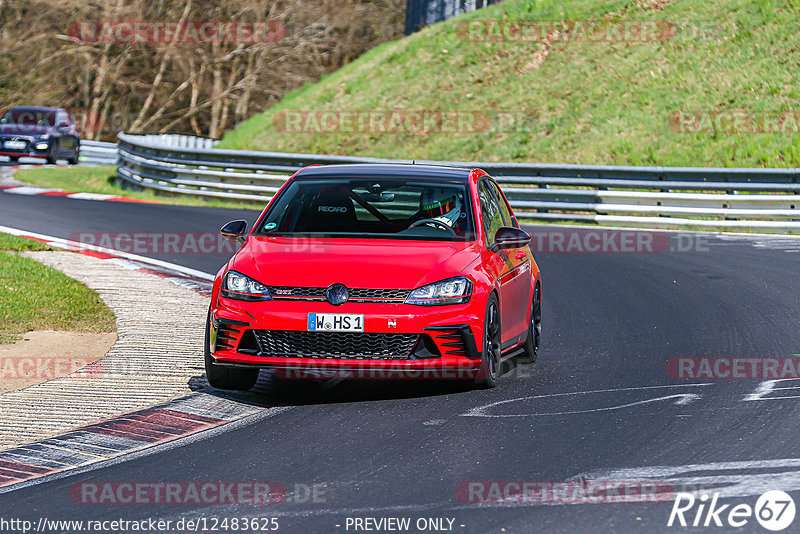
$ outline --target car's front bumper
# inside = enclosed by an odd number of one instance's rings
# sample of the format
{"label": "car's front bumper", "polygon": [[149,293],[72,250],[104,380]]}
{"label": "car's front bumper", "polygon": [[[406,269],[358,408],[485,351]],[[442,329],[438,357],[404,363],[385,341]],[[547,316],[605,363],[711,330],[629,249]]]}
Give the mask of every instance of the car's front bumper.
{"label": "car's front bumper", "polygon": [[48,157],[48,155],[44,153],[36,153],[16,152],[0,151],[0,155],[4,156],[13,157],[18,157],[39,158],[44,159]]}
{"label": "car's front bumper", "polygon": [[[335,307],[325,302],[301,302],[281,301],[245,302],[223,298],[216,299],[211,312],[210,351],[216,365],[274,369],[279,376],[305,378],[338,376],[348,378],[470,378],[479,370],[483,335],[483,318],[472,312],[475,307],[474,296],[470,303],[450,306],[424,307],[406,304],[370,303],[348,303]],[[288,333],[290,338],[302,339],[306,347],[317,333],[308,331],[308,313],[327,313],[364,314],[364,332],[380,344],[381,338],[414,337],[414,349],[406,357],[381,355],[379,351],[362,350],[358,355],[337,356],[326,341],[324,354],[293,354],[289,351],[277,357],[264,352],[259,331]],[[346,343],[348,335],[339,337]]]}
{"label": "car's front bumper", "polygon": [[[12,135],[7,134],[4,136],[0,136],[0,155],[11,157],[23,157],[46,158],[52,152],[52,143],[50,139],[43,140],[38,138]],[[5,141],[21,141],[25,143],[25,147],[11,149],[4,146]],[[40,149],[36,147],[41,144],[47,147]]]}

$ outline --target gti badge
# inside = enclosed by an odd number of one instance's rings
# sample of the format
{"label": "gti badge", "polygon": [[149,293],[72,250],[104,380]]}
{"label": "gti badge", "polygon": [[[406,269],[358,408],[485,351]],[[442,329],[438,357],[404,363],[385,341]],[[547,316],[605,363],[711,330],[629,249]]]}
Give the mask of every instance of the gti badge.
{"label": "gti badge", "polygon": [[326,291],[326,295],[327,301],[331,304],[336,306],[341,305],[348,301],[349,297],[349,293],[347,287],[340,283],[336,283],[329,286]]}
{"label": "gti badge", "polygon": [[397,326],[397,321],[394,319],[388,319],[387,322],[387,328],[396,328]]}

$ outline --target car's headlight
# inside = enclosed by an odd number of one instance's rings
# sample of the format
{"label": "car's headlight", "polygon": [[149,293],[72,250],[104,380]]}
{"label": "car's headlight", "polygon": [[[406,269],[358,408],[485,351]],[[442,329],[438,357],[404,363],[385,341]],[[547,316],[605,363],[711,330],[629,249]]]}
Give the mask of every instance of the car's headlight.
{"label": "car's headlight", "polygon": [[455,304],[461,304],[469,301],[472,293],[472,283],[468,278],[461,277],[444,280],[415,289],[411,292],[405,302],[409,304],[428,306]]}
{"label": "car's headlight", "polygon": [[270,300],[271,298],[268,287],[242,274],[235,271],[230,271],[223,277],[221,292],[224,297],[240,300],[255,301]]}
{"label": "car's headlight", "polygon": [[39,142],[35,144],[35,149],[38,150],[46,150],[49,146],[48,142]]}

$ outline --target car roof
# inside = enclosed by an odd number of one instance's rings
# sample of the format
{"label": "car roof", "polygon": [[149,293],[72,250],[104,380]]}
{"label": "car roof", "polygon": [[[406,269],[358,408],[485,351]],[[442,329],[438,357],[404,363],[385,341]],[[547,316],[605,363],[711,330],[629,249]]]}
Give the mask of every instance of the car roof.
{"label": "car roof", "polygon": [[420,180],[443,181],[463,183],[467,183],[472,169],[461,167],[450,167],[430,165],[402,164],[343,164],[339,165],[322,165],[306,167],[295,175],[295,179],[355,178],[411,178]]}

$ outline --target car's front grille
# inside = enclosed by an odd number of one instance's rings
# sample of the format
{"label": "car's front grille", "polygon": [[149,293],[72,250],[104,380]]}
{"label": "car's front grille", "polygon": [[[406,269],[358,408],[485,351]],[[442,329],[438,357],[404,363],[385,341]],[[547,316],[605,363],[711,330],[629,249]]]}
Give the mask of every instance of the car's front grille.
{"label": "car's front grille", "polygon": [[[403,289],[381,289],[359,288],[349,288],[349,302],[404,302],[411,290]],[[273,299],[276,300],[306,300],[325,301],[327,288],[323,287],[302,287],[274,286],[269,288]]]}
{"label": "car's front grille", "polygon": [[408,360],[419,338],[418,334],[327,332],[292,331],[278,330],[253,330],[260,349],[259,356],[268,357],[295,357],[333,359],[337,358],[367,360]]}
{"label": "car's front grille", "polygon": [[[30,141],[28,139],[13,137],[0,137],[0,151],[7,152],[18,152],[25,153],[29,152],[30,145]],[[20,142],[24,143],[24,146],[15,148],[8,147],[5,145],[5,141]]]}
{"label": "car's front grille", "polygon": [[277,286],[269,287],[270,294],[274,300],[290,300],[295,299],[318,300],[326,300],[326,288],[303,287]]}
{"label": "car's front grille", "polygon": [[359,289],[358,288],[350,290],[351,300],[358,301],[388,301],[392,300],[405,301],[410,292],[409,290],[387,289]]}

